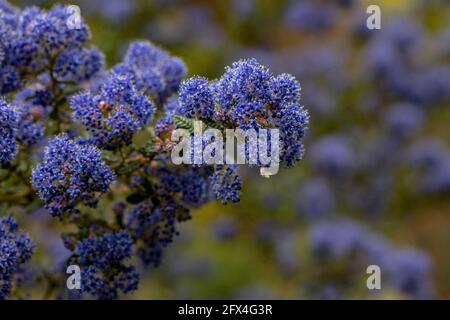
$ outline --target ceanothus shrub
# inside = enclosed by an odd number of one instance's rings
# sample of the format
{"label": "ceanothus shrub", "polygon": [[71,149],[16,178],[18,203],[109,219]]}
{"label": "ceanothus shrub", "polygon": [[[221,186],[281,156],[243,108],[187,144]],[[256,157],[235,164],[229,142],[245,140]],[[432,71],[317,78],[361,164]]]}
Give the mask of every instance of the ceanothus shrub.
{"label": "ceanothus shrub", "polygon": [[[280,162],[289,167],[301,160],[304,150],[302,143],[310,119],[300,100],[300,84],[289,74],[274,75],[254,59],[241,60],[232,64],[217,81],[211,81],[202,77],[186,79],[187,69],[182,60],[145,40],[131,43],[122,62],[106,71],[102,53],[89,44],[91,33],[82,19],[75,29],[69,20],[72,13],[67,6],[55,6],[48,11],[33,7],[20,10],[2,1],[0,19],[0,112],[0,141],[1,189],[0,200],[9,208],[19,206],[30,213],[41,207],[63,224],[71,226],[71,231],[62,235],[64,245],[71,253],[65,264],[81,267],[82,281],[78,296],[111,299],[138,289],[139,275],[133,261],[141,261],[144,266],[157,266],[161,264],[164,250],[178,235],[178,223],[191,219],[190,210],[216,199],[225,204],[239,202],[242,183],[237,166],[228,164],[206,165],[174,165],[170,156],[174,143],[170,137],[175,129],[190,129],[194,120],[203,120],[206,128],[225,129],[278,129],[280,133]],[[32,255],[35,247],[26,235],[17,233],[17,226],[10,217],[0,220],[0,298],[15,297],[11,277]],[[63,291],[65,285],[64,276],[46,274],[47,285],[54,288],[56,282]]]}

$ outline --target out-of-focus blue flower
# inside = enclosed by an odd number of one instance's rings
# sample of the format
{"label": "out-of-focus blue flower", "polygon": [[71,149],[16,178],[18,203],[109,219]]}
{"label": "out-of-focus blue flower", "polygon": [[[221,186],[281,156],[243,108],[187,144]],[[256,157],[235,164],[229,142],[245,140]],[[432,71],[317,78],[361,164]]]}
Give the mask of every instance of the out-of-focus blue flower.
{"label": "out-of-focus blue flower", "polygon": [[92,146],[88,145],[80,145],[69,139],[66,135],[62,135],[50,141],[45,153],[43,163],[34,170],[32,176],[32,181],[33,187],[37,189],[40,197],[45,203],[45,205],[51,215],[60,217],[65,212],[69,213],[73,212],[77,203],[81,202],[88,206],[95,207],[99,200],[99,194],[106,193],[115,179],[114,174],[110,168],[106,166],[102,158],[99,150]]}
{"label": "out-of-focus blue flower", "polygon": [[317,32],[327,30],[335,23],[336,15],[336,8],[330,5],[325,4],[323,5],[310,1],[303,1],[301,2],[293,1],[285,7],[284,22],[287,28],[297,31],[312,32]]}
{"label": "out-of-focus blue flower", "polygon": [[419,190],[427,192],[445,193],[450,191],[450,153],[446,147],[439,141],[433,140],[423,140],[425,141],[420,141],[411,147],[406,154],[406,162],[412,167],[418,170],[419,184]]}
{"label": "out-of-focus blue flower", "polygon": [[336,200],[333,191],[324,178],[316,178],[306,182],[302,185],[298,194],[297,203],[299,210],[299,215],[306,217],[309,219],[317,219],[334,213],[336,209]]}
{"label": "out-of-focus blue flower", "polygon": [[311,249],[314,256],[321,260],[330,261],[346,258],[364,248],[365,243],[364,230],[362,229],[356,224],[344,222],[337,222],[335,223],[320,223],[314,226],[310,232]]}
{"label": "out-of-focus blue flower", "polygon": [[319,172],[334,177],[339,178],[348,176],[351,172],[355,165],[355,158],[349,142],[345,137],[337,135],[330,136],[327,136],[320,139],[311,147],[311,160]]}
{"label": "out-of-focus blue flower", "polygon": [[431,262],[428,256],[419,251],[411,249],[405,249],[394,253],[393,253],[387,263],[388,263],[387,273],[389,278],[389,284],[410,297],[417,299],[429,299],[432,295],[432,291],[430,279],[431,269]]}
{"label": "out-of-focus blue flower", "polygon": [[225,217],[217,219],[213,224],[212,227],[214,236],[219,240],[228,240],[232,239],[237,235],[239,228],[239,224],[237,220],[231,217]]}
{"label": "out-of-focus blue flower", "polygon": [[424,120],[424,115],[422,110],[417,106],[405,103],[401,103],[395,105],[390,108],[385,116],[384,120],[388,129],[390,134],[395,138],[401,139],[410,137],[416,133],[420,130],[423,124]]}

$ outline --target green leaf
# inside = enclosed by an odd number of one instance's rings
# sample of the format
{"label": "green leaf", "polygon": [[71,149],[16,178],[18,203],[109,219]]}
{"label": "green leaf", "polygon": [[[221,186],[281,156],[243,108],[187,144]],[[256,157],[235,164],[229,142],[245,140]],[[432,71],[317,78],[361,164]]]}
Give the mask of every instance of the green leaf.
{"label": "green leaf", "polygon": [[191,135],[195,134],[194,133],[194,127],[193,120],[180,116],[179,117],[178,115],[173,117],[173,120],[177,127],[177,128],[184,129],[188,130]]}

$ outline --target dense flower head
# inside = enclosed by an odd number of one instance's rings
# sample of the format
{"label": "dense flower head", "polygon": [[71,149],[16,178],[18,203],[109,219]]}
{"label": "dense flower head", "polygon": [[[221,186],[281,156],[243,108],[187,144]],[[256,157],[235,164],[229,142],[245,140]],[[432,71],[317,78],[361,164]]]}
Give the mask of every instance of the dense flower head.
{"label": "dense flower head", "polygon": [[81,202],[88,206],[95,207],[99,199],[99,195],[107,192],[111,184],[115,179],[113,172],[104,163],[99,150],[92,146],[88,145],[80,145],[76,142],[69,139],[67,135],[61,135],[50,141],[45,153],[43,162],[33,171],[32,180],[33,187],[37,189],[40,197],[45,203],[45,205],[51,215],[60,217],[65,212],[73,212],[77,203]]}
{"label": "dense flower head", "polygon": [[165,51],[148,41],[136,41],[131,43],[125,56],[123,63],[115,67],[114,71],[119,74],[130,76],[133,80],[135,85],[138,90],[142,90],[145,94],[154,98],[160,103],[177,91],[183,79],[187,73],[186,67],[180,59],[171,56]]}
{"label": "dense flower head", "polygon": [[91,37],[90,32],[87,26],[81,19],[78,21],[72,21],[73,10],[71,8],[57,5],[47,12],[43,11],[39,12],[35,11],[31,20],[28,14],[27,24],[21,23],[22,31],[28,32],[32,40],[39,45],[40,50],[43,50],[45,54],[52,56],[63,50],[81,48]]}
{"label": "dense flower head", "polygon": [[17,147],[14,135],[17,130],[18,122],[19,118],[19,114],[16,109],[12,108],[5,100],[0,98],[0,167],[4,165],[9,163],[15,156],[17,152]]}
{"label": "dense flower head", "polygon": [[82,282],[81,291],[100,299],[112,299],[117,298],[119,292],[126,293],[136,290],[139,283],[139,275],[135,267],[128,265],[127,260],[132,257],[133,244],[132,240],[126,232],[122,231],[116,233],[110,232],[100,236],[92,236],[79,243],[75,249],[75,253],[78,259],[80,265]]}
{"label": "dense flower head", "polygon": [[214,95],[209,85],[209,81],[203,77],[194,77],[182,83],[179,92],[179,108],[180,114],[188,118],[211,119],[214,113]]}
{"label": "dense flower head", "polygon": [[143,128],[151,119],[155,113],[155,109],[153,103],[136,89],[130,77],[112,73],[98,94],[87,91],[74,96],[70,104],[73,114],[74,119],[82,123],[88,131],[92,133],[92,143],[102,149],[115,149],[125,145],[131,145],[133,134]]}
{"label": "dense flower head", "polygon": [[279,105],[288,105],[292,103],[296,103],[300,101],[301,95],[301,88],[299,83],[294,76],[284,73],[272,78],[270,82],[270,92],[271,98],[274,104]]}
{"label": "dense flower head", "polygon": [[221,201],[223,204],[227,204],[228,202],[235,203],[240,202],[240,194],[242,186],[241,178],[237,173],[237,166],[229,166],[217,165],[214,172],[210,177],[211,185],[213,192],[217,199]]}
{"label": "dense flower head", "polygon": [[7,298],[11,291],[15,273],[20,272],[23,264],[27,262],[31,257],[35,250],[35,246],[27,233],[20,232],[17,224],[11,216],[0,218],[0,300]]}
{"label": "dense flower head", "polygon": [[215,87],[217,100],[219,106],[228,110],[232,109],[233,106],[240,103],[258,102],[265,104],[270,101],[269,94],[269,82],[271,78],[271,74],[268,69],[257,62],[256,59],[249,59],[245,60],[240,60],[232,64],[232,66],[227,68]]}

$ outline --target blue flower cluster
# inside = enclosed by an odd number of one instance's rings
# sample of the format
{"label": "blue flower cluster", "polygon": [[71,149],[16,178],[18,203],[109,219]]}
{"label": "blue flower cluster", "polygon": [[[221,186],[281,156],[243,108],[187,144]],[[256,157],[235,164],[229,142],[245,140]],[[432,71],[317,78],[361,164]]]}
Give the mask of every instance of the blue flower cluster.
{"label": "blue flower cluster", "polygon": [[194,77],[182,83],[179,93],[179,113],[188,118],[209,119],[213,119],[215,105],[214,98],[214,94],[207,79],[203,77]]}
{"label": "blue flower cluster", "polygon": [[9,106],[4,99],[0,99],[0,167],[5,165],[9,163],[15,156],[17,152],[17,147],[14,135],[17,130],[19,115],[17,111]]}
{"label": "blue flower cluster", "polygon": [[2,1],[2,10],[0,16],[0,58],[0,93],[5,94],[22,88],[27,77],[31,76],[35,77],[38,75],[51,77],[53,81],[78,83],[88,79],[102,69],[104,65],[102,54],[95,48],[87,49],[83,47],[89,41],[91,36],[87,25],[78,17],[73,17],[75,13],[71,8],[57,5],[47,12],[36,7],[31,7],[21,11]]}
{"label": "blue flower cluster", "polygon": [[15,274],[20,271],[21,266],[29,260],[35,251],[35,246],[27,233],[19,232],[18,225],[10,215],[6,217],[0,218],[0,300],[7,298],[12,289]]}
{"label": "blue flower cluster", "polygon": [[70,103],[73,113],[74,120],[82,123],[88,131],[94,135],[90,140],[92,143],[102,149],[117,149],[124,145],[131,145],[133,134],[144,127],[151,119],[155,112],[155,108],[152,102],[144,95],[137,90],[130,76],[112,73],[97,94],[87,91],[74,96]]}
{"label": "blue flower cluster", "polygon": [[240,201],[240,193],[242,186],[242,182],[240,177],[237,173],[237,166],[229,166],[217,165],[214,172],[210,177],[211,187],[216,198],[224,204],[229,203],[227,202],[236,203]]}
{"label": "blue flower cluster", "polygon": [[186,67],[181,59],[171,56],[165,51],[159,48],[149,41],[137,41],[130,44],[123,63],[118,65],[113,68],[114,72],[120,75],[125,75],[131,77],[137,89],[141,91],[146,95],[152,97],[158,105],[162,104],[166,99],[178,91],[180,84],[186,75],[187,71]]}
{"label": "blue flower cluster", "polygon": [[50,141],[45,153],[43,163],[34,170],[32,176],[32,181],[33,187],[37,189],[40,197],[45,203],[45,205],[51,215],[60,217],[65,212],[71,213],[75,211],[75,207],[78,202],[81,202],[88,206],[95,207],[99,199],[99,194],[106,193],[115,179],[114,173],[105,164],[98,149],[89,145],[80,145],[76,142],[72,140],[66,135],[61,135]]}
{"label": "blue flower cluster", "polygon": [[260,129],[267,129],[276,128],[280,130],[281,147],[280,154],[280,160],[288,166],[292,166],[302,159],[304,150],[302,140],[309,125],[309,115],[300,103],[300,83],[291,75],[285,73],[274,77],[267,68],[258,63],[256,59],[246,59],[233,63],[217,81],[209,82],[203,77],[194,77],[184,82],[180,89],[177,113],[187,118],[211,119],[223,128]]}
{"label": "blue flower cluster", "polygon": [[115,233],[111,232],[100,236],[93,236],[86,239],[79,243],[75,249],[75,254],[82,270],[81,275],[81,293],[90,294],[95,297],[101,299],[113,299],[117,298],[119,292],[126,293],[134,291],[138,288],[139,280],[139,275],[135,267],[128,264],[127,261],[131,258],[133,251],[133,242],[129,235],[123,231]]}

